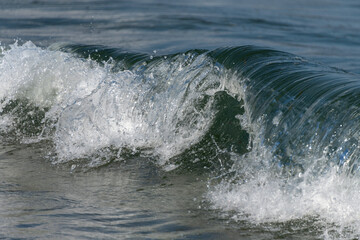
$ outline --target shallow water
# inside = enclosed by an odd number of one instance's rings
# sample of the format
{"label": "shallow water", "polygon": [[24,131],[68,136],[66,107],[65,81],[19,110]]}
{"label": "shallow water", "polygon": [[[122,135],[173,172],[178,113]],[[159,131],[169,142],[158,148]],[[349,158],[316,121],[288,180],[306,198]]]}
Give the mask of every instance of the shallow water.
{"label": "shallow water", "polygon": [[360,130],[358,123],[360,116],[360,6],[356,1],[322,0],[294,2],[279,0],[271,2],[259,0],[248,2],[225,0],[171,2],[167,1],[100,1],[92,0],[56,1],[34,0],[18,1],[2,0],[0,4],[0,219],[0,238],[9,239],[272,239],[359,239],[360,211],[357,200],[360,196],[359,162],[360,150]]}
{"label": "shallow water", "polygon": [[116,239],[133,238],[143,238],[166,239],[171,238],[214,239],[224,235],[228,238],[235,238],[236,229],[226,231],[226,225],[218,225],[212,213],[205,209],[201,209],[202,203],[202,195],[207,181],[191,174],[184,176],[165,173],[144,159],[130,159],[125,162],[115,163],[102,168],[83,172],[70,172],[68,168],[61,166],[57,167],[42,159],[37,152],[38,146],[18,146],[18,148],[12,147],[2,147],[1,162],[1,238],[37,238],[66,238],[70,239],[89,238],[112,238]]}
{"label": "shallow water", "polygon": [[319,234],[319,230],[311,225],[313,220],[287,223],[284,227],[280,224],[261,225],[255,226],[246,222],[236,222],[220,212],[210,210],[203,197],[209,179],[193,174],[176,174],[164,172],[146,159],[133,158],[126,161],[114,163],[104,167],[87,171],[71,172],[68,167],[60,166],[55,166],[41,158],[38,150],[39,146],[7,146],[1,148],[1,167],[0,216],[1,238],[8,239],[100,239],[230,239],[280,239],[284,238],[295,239],[314,239],[314,234]]}

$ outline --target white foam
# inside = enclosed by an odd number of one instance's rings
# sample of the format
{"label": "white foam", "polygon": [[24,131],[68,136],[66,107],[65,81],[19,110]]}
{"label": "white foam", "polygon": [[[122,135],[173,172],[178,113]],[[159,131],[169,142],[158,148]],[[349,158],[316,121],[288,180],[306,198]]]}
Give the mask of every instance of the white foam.
{"label": "white foam", "polygon": [[129,71],[123,71],[115,72],[111,70],[112,65],[108,63],[99,64],[89,59],[81,59],[67,53],[42,49],[29,42],[22,45],[14,44],[8,49],[3,51],[3,55],[0,59],[0,80],[3,86],[0,90],[1,110],[10,100],[24,99],[38,107],[50,109],[46,112],[46,118],[54,121],[55,134],[48,137],[55,143],[57,157],[55,161],[62,162],[77,158],[87,157],[106,147],[113,147],[120,150],[126,148],[145,151],[150,148],[152,154],[158,157],[160,164],[164,164],[172,157],[180,153],[200,139],[206,131],[212,120],[211,98],[206,106],[201,108],[196,107],[196,102],[202,99],[205,91],[209,90],[207,95],[211,96],[220,90],[219,86],[220,78],[212,64],[205,56],[194,58],[191,54],[179,56],[175,59],[159,61],[147,66],[145,72],[136,73]]}
{"label": "white foam", "polygon": [[215,207],[227,212],[232,212],[232,218],[236,220],[246,220],[255,224],[270,223],[277,223],[305,219],[310,217],[316,219],[316,223],[322,230],[328,239],[339,239],[337,238],[349,239],[349,237],[359,237],[360,221],[360,206],[358,202],[360,198],[360,182],[358,178],[352,178],[346,175],[338,173],[336,166],[330,171],[323,175],[315,177],[311,175],[290,180],[272,176],[264,172],[244,181],[233,184],[226,182],[219,184],[216,188],[209,192],[208,197]]}
{"label": "white foam", "polygon": [[[209,78],[207,84],[211,84],[211,78],[216,78],[208,73],[193,79],[200,70],[193,66],[187,66],[188,71],[178,71],[179,65],[183,65],[183,59],[179,59],[169,64],[157,65],[153,69],[150,65],[148,70],[140,76],[128,71],[109,74],[106,80],[102,82],[92,94],[64,110],[59,119],[55,139],[59,159],[79,158],[107,146],[112,146],[116,148],[145,149],[150,149],[152,154],[158,156],[160,164],[165,164],[167,160],[197,142],[206,131],[211,122],[211,113],[210,104],[198,111],[194,105],[195,100],[203,97],[201,91],[192,91],[190,95],[186,95],[188,89],[196,85],[205,78]],[[189,78],[187,83],[182,77]],[[200,59],[201,64],[206,59]],[[188,73],[183,77],[184,72]],[[193,62],[194,65],[199,63]],[[204,68],[200,69],[205,72]]]}
{"label": "white foam", "polygon": [[0,99],[8,99],[25,98],[40,107],[48,107],[56,105],[65,107],[73,102],[78,98],[81,98],[89,94],[102,80],[105,77],[106,73],[98,67],[91,61],[84,61],[73,57],[66,53],[44,50],[36,46],[29,41],[20,47],[16,44],[12,45],[10,49],[3,52],[4,56],[0,60],[0,80],[2,84],[0,91]]}

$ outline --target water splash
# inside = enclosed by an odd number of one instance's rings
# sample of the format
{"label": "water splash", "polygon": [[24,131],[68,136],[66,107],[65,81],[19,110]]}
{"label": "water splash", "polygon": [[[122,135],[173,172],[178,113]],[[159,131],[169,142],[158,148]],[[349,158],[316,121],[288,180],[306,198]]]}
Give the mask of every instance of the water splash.
{"label": "water splash", "polygon": [[[122,63],[109,57],[106,61],[95,61],[89,58],[79,58],[62,51],[41,49],[29,42],[21,46],[15,44],[5,51],[1,61],[3,89],[0,94],[2,114],[2,121],[11,116],[18,137],[24,142],[28,141],[27,136],[35,140],[49,139],[55,144],[55,155],[54,162],[65,162],[75,159],[90,158],[93,165],[106,163],[101,152],[104,148],[113,149],[116,157],[120,157],[122,151],[140,152],[157,158],[159,164],[163,165],[171,159],[199,141],[209,128],[216,112],[213,106],[216,93],[224,91],[223,80],[219,67],[214,66],[211,60],[205,55],[196,52],[176,55],[168,58],[155,58],[148,62],[139,62],[136,67],[130,71],[118,66]],[[107,149],[105,155],[110,154]],[[94,158],[89,157],[101,154]]]}
{"label": "water splash", "polygon": [[215,180],[211,181],[207,198],[214,208],[221,209],[237,220],[244,220],[255,225],[285,223],[290,221],[311,219],[322,238],[359,238],[359,209],[356,201],[360,196],[358,176],[360,97],[358,76],[311,63],[297,56],[272,50],[248,46],[210,51],[196,50],[171,55],[151,57],[144,54],[134,54],[107,47],[63,45],[42,49],[29,42],[22,45],[15,44],[1,50],[0,63],[0,121],[1,141],[12,141],[26,143],[46,141],[52,145],[49,155],[54,163],[71,163],[72,169],[83,163],[91,167],[103,165],[115,159],[123,159],[130,154],[140,154],[154,160],[167,171],[182,165],[192,171],[194,166],[200,166],[201,174],[208,172],[208,165],[218,169],[211,173]]}

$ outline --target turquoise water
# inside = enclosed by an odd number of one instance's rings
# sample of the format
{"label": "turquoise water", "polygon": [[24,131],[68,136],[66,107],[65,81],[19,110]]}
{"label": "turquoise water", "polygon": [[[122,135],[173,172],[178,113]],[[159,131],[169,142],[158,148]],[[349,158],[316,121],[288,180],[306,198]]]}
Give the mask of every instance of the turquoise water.
{"label": "turquoise water", "polygon": [[243,1],[184,1],[180,2],[158,1],[5,1],[0,2],[0,238],[13,239],[359,239],[360,211],[357,200],[360,196],[359,162],[360,74],[360,5],[355,1]]}

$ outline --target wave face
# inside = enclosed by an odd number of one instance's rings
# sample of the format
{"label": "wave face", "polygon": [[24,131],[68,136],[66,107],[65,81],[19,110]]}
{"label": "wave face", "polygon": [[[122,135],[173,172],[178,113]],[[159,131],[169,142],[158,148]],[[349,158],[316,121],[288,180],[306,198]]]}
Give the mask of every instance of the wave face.
{"label": "wave face", "polygon": [[220,49],[210,53],[217,61],[227,68],[233,69],[238,77],[243,91],[245,113],[243,117],[242,126],[250,135],[251,152],[237,157],[231,170],[235,172],[233,177],[225,180],[210,193],[209,197],[217,208],[238,212],[233,217],[240,220],[247,219],[256,223],[285,222],[297,219],[317,219],[310,224],[323,231],[322,238],[357,238],[359,234],[359,216],[360,209],[355,199],[359,199],[359,108],[360,84],[358,76],[335,69],[311,63],[299,57],[278,51],[248,47]]}
{"label": "wave face", "polygon": [[256,224],[281,223],[297,220],[308,221],[325,237],[334,238],[358,237],[360,233],[359,180],[359,130],[360,84],[358,76],[335,69],[308,62],[300,57],[274,50],[250,46],[217,49],[212,51],[198,50],[163,56],[152,56],[99,46],[72,45],[58,44],[44,50],[29,42],[20,46],[15,44],[1,50],[0,65],[0,129],[3,142],[42,143],[51,145],[51,150],[45,154],[55,163],[70,163],[74,169],[78,166],[96,167],[134,155],[142,155],[154,160],[167,171],[177,168],[204,173],[210,170],[214,178],[209,183],[208,199],[214,208],[221,209],[237,220],[245,220]]}

